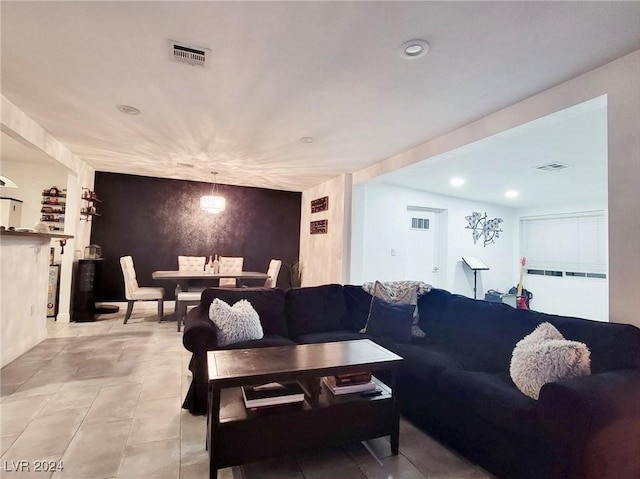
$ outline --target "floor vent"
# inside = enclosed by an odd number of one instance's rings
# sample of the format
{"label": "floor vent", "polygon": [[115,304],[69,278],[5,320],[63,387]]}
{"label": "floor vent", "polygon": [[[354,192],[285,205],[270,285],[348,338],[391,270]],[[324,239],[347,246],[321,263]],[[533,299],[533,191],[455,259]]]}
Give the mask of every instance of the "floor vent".
{"label": "floor vent", "polygon": [[557,171],[568,168],[570,166],[562,163],[553,162],[547,164],[541,165],[534,168],[543,171]]}
{"label": "floor vent", "polygon": [[170,53],[170,58],[175,62],[185,63],[194,66],[207,67],[207,58],[210,54],[210,50],[206,48],[194,46],[174,41],[169,41]]}

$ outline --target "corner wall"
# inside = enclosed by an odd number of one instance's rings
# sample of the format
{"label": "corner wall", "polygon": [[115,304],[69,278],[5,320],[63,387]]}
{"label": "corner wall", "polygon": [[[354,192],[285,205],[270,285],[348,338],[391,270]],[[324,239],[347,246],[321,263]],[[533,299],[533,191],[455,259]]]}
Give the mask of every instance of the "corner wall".
{"label": "corner wall", "polygon": [[[303,286],[312,286],[331,283],[349,283],[351,212],[351,175],[345,174],[303,192],[302,198],[300,234],[300,261],[304,267],[302,282]],[[329,196],[329,207],[326,211],[311,214],[310,201],[319,198]],[[310,221],[328,219],[327,234],[310,234]]]}

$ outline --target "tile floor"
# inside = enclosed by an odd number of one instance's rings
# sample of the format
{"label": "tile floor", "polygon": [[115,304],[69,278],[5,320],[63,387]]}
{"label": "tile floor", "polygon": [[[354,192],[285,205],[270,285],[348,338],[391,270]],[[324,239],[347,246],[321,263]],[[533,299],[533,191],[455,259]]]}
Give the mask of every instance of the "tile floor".
{"label": "tile floor", "polygon": [[[21,479],[31,478],[118,479],[140,478],[147,479],[204,479],[208,477],[208,458],[204,446],[206,417],[192,415],[181,409],[181,401],[191,380],[187,366],[191,355],[182,347],[182,334],[176,332],[175,322],[156,323],[153,308],[137,305],[128,324],[122,324],[122,313],[101,317],[94,323],[48,323],[49,338],[1,370],[0,429],[0,476]],[[401,421],[400,455],[391,457],[387,437],[341,448],[329,448],[299,455],[221,470],[217,477],[223,479],[352,479],[486,479],[492,476],[439,444],[405,420]],[[37,460],[41,466],[63,464],[63,471],[35,472]]]}

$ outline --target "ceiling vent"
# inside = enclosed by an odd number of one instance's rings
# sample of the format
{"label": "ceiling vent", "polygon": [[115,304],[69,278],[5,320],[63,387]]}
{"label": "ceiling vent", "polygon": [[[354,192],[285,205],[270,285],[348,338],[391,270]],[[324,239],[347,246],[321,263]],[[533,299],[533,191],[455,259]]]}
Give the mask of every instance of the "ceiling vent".
{"label": "ceiling vent", "polygon": [[199,47],[183,43],[169,40],[170,56],[171,60],[175,62],[185,63],[194,66],[207,67],[207,58],[211,52],[209,49],[203,47]]}
{"label": "ceiling vent", "polygon": [[570,166],[565,164],[554,162],[546,164],[535,167],[535,169],[543,171],[559,171],[563,169],[565,169],[569,167]]}
{"label": "ceiling vent", "polygon": [[177,166],[183,167],[186,168],[194,168],[195,166],[194,164],[182,162],[177,162]]}

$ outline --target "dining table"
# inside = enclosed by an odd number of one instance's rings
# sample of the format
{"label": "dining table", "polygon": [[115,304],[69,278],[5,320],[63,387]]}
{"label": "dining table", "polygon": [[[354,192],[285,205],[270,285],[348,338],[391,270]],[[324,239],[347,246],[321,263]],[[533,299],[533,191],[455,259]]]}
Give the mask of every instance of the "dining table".
{"label": "dining table", "polygon": [[175,292],[188,291],[190,286],[196,282],[212,286],[216,286],[221,278],[228,278],[242,281],[247,280],[255,281],[260,280],[264,283],[269,277],[265,272],[244,271],[232,273],[216,273],[205,271],[191,271],[169,270],[159,270],[152,273],[153,280],[168,280],[176,282],[178,288]]}

